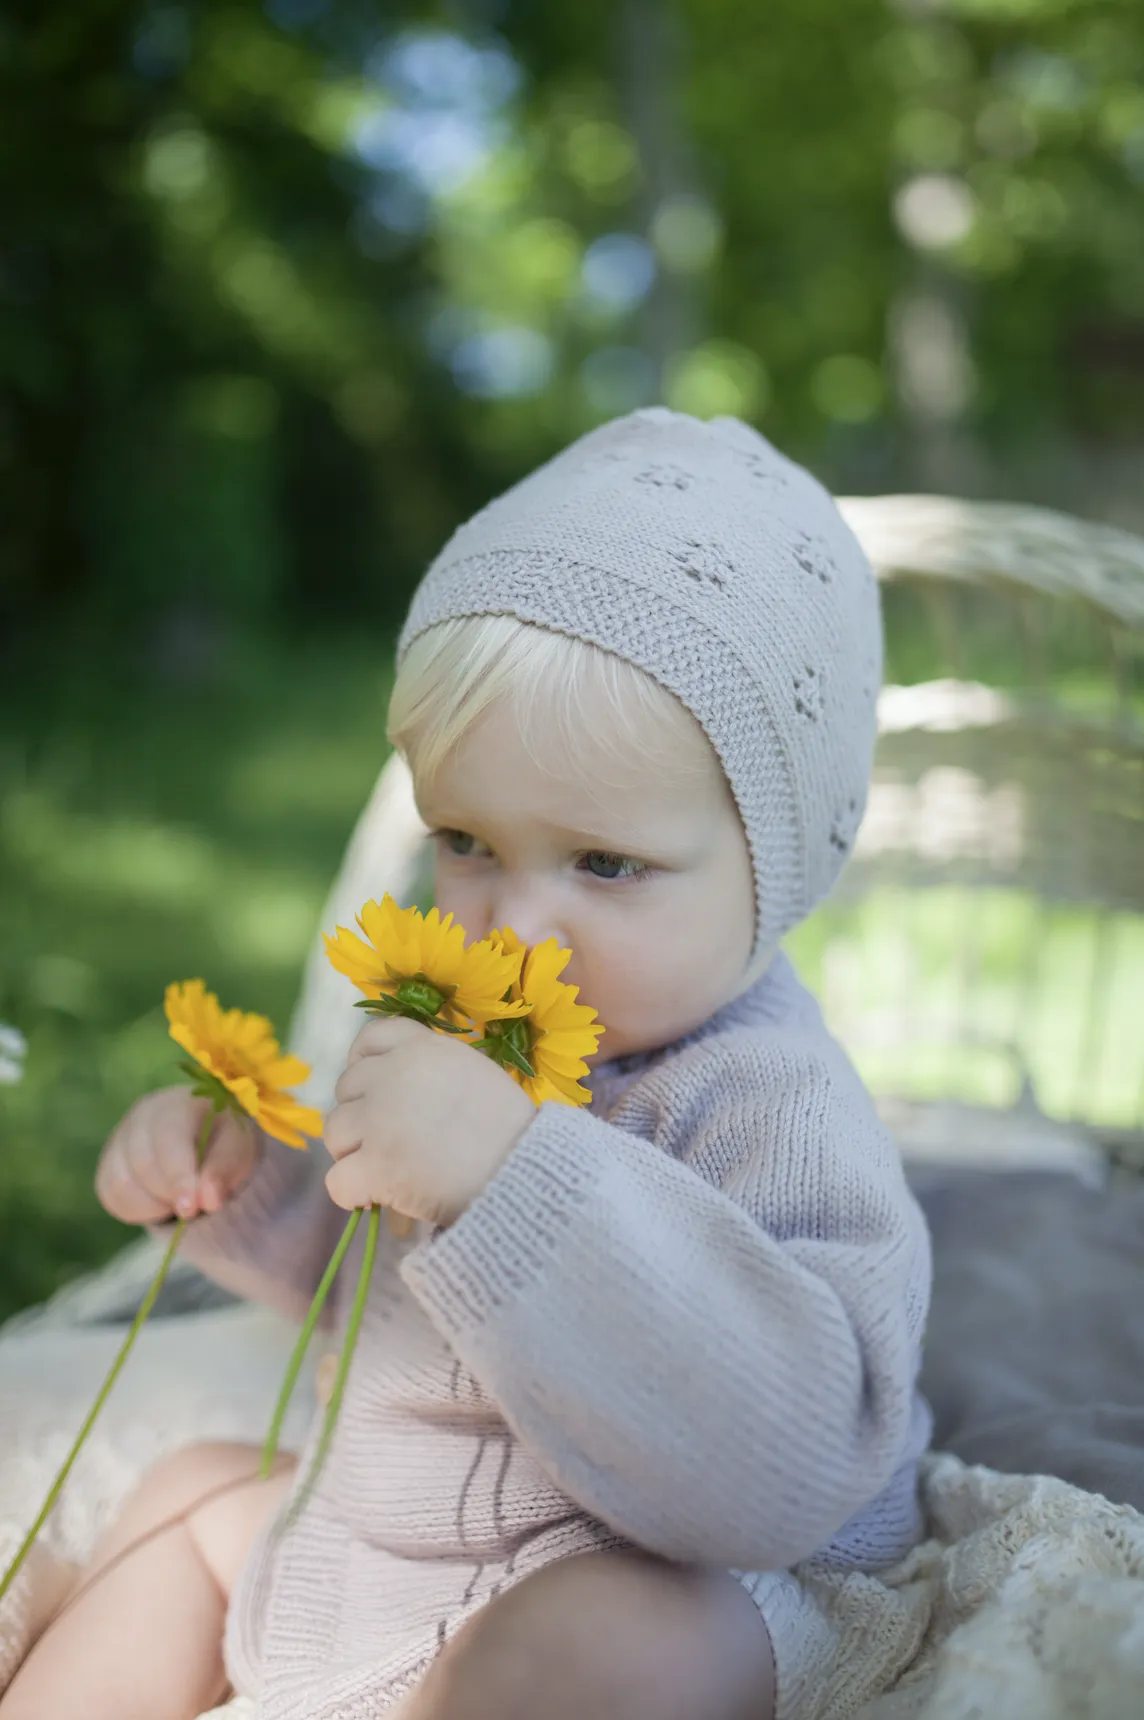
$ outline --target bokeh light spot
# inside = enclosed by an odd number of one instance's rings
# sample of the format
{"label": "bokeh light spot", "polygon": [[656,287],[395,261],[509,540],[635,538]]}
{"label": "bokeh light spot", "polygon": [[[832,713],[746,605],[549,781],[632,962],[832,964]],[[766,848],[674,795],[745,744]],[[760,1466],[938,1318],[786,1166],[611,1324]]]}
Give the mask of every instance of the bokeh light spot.
{"label": "bokeh light spot", "polygon": [[955,245],[967,237],[974,224],[975,205],[972,193],[964,182],[950,175],[926,174],[909,179],[896,193],[893,205],[895,221],[904,238],[917,249],[938,250]]}
{"label": "bokeh light spot", "polygon": [[211,177],[212,165],[210,142],[200,130],[189,126],[165,132],[151,138],[145,148],[144,161],[144,184],[153,195],[178,200],[193,197],[204,189]]}
{"label": "bokeh light spot", "polygon": [[648,244],[635,234],[619,232],[597,238],[586,251],[581,268],[581,280],[587,296],[601,307],[620,311],[632,308],[644,298],[652,286],[656,272],[655,258]]}
{"label": "bokeh light spot", "polygon": [[651,225],[651,238],[657,254],[667,269],[680,274],[699,273],[712,264],[722,244],[723,228],[719,214],[705,198],[688,194],[666,198],[657,209]]}
{"label": "bokeh light spot", "polygon": [[836,354],[822,361],[813,372],[810,385],[812,400],[825,417],[849,424],[865,422],[877,414],[883,399],[883,381],[879,368],[863,356],[851,354]]}
{"label": "bokeh light spot", "polygon": [[745,347],[730,341],[712,340],[670,358],[664,370],[664,396],[669,406],[700,418],[728,415],[749,418],[764,409],[770,397],[769,380],[758,358]]}
{"label": "bokeh light spot", "polygon": [[457,344],[451,358],[451,367],[455,380],[462,391],[477,397],[490,399],[526,396],[539,392],[549,380],[553,366],[553,353],[550,341],[537,330],[522,326],[510,326],[469,335]]}
{"label": "bokeh light spot", "polygon": [[638,159],[634,142],[626,131],[612,122],[585,119],[576,123],[568,133],[565,146],[565,158],[570,175],[589,195],[605,200],[613,200],[627,194],[636,178]]}

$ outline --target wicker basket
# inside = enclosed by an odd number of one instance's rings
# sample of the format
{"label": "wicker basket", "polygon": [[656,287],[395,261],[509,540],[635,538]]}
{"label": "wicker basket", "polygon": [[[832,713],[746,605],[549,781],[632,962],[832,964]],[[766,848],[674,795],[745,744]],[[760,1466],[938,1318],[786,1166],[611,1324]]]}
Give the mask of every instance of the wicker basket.
{"label": "wicker basket", "polygon": [[[849,1047],[910,1160],[1064,1167],[1094,1182],[1144,1170],[1144,541],[1122,532],[1038,509],[921,496],[846,499],[841,507],[883,580],[888,649],[874,784],[854,855],[834,895],[790,940],[792,955],[821,997],[832,1028]],[[390,891],[400,902],[431,901],[429,854],[404,764],[392,757],[362,814],[322,916],[322,927],[350,923],[365,899]],[[361,1017],[316,940],[289,1042],[314,1069],[302,1096],[326,1107]],[[154,1272],[160,1246],[146,1237],[12,1325],[117,1323],[130,1317]],[[190,1312],[232,1300],[184,1262],[175,1263],[160,1313]]]}
{"label": "wicker basket", "polygon": [[[1144,1167],[1144,542],[1124,532],[1038,509],[919,496],[847,499],[841,506],[882,579],[887,629],[887,682],[879,709],[880,739],[869,809],[850,865],[833,899],[791,940],[794,952],[909,1150],[987,1160],[1101,1152],[1117,1163]],[[935,1112],[962,1138],[943,1143]]]}
{"label": "wicker basket", "polygon": [[[1124,532],[1038,509],[920,495],[846,499],[841,506],[883,581],[888,650],[874,785],[854,856],[833,898],[790,939],[791,953],[823,1000],[830,1024],[849,1047],[910,1155],[1015,1164],[1067,1162],[1082,1172],[1105,1159],[1144,1165],[1144,542]],[[402,901],[432,899],[428,861],[405,767],[391,758],[360,821],[322,921],[344,924],[366,898],[388,889]],[[308,970],[292,1042],[315,1068],[308,1097],[325,1104],[357,1022],[340,981],[316,949]]]}

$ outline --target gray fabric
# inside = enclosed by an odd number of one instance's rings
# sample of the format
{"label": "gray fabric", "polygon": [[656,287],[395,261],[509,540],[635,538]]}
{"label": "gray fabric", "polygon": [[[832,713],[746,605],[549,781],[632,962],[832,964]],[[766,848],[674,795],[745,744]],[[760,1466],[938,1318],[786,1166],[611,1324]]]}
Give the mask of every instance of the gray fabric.
{"label": "gray fabric", "polygon": [[[152,1245],[143,1250],[138,1241],[128,1245],[100,1267],[71,1280],[44,1302],[30,1305],[0,1323],[0,1335],[6,1337],[65,1327],[130,1326],[150,1289],[163,1252]],[[217,1310],[237,1303],[242,1299],[218,1285],[191,1263],[176,1257],[148,1315],[150,1321]]]}
{"label": "gray fabric", "polygon": [[[822,1614],[811,1588],[781,1573],[816,1553],[816,1567],[885,1568],[923,1536],[916,1460],[929,1442],[931,1415],[914,1387],[930,1291],[929,1230],[904,1181],[900,1155],[814,1002],[781,956],[758,982],[673,1045],[633,1054],[635,1079],[603,1114],[547,1101],[487,1184],[447,1230],[421,1223],[412,1239],[385,1236],[373,1269],[328,1470],[288,1535],[272,1526],[248,1559],[232,1599],[224,1653],[236,1692],[256,1695],[263,1720],[363,1720],[414,1687],[424,1665],[486,1599],[554,1559],[619,1543],[744,1573],[774,1643],[779,1682],[793,1688],[821,1662]],[[303,1313],[346,1218],[330,1200],[316,1143],[304,1154],[264,1137],[260,1163],[230,1203],[188,1227],[187,1255],[227,1287]],[[331,1300],[333,1347],[339,1343],[366,1241],[358,1232]]]}
{"label": "gray fabric", "polygon": [[1089,1188],[1069,1174],[1034,1171],[1004,1173],[908,1166],[908,1179],[931,1225],[935,1279],[920,1382],[935,1414],[934,1445],[963,1459],[1010,1473],[1045,1473],[1144,1511],[1144,1181],[1113,1182],[1103,1190]]}
{"label": "gray fabric", "polygon": [[440,552],[416,592],[398,643],[399,665],[413,640],[443,620],[495,613],[571,635],[631,662],[676,696],[700,722],[720,759],[741,815],[754,867],[757,914],[755,957],[770,948],[828,892],[848,856],[865,806],[876,734],[876,701],[883,663],[878,589],[870,564],[822,485],[746,425],[728,418],[705,422],[656,406],[597,427],[461,525]]}
{"label": "gray fabric", "polygon": [[[1006,1473],[1047,1473],[1144,1512],[1144,1179],[1094,1191],[1066,1173],[1004,1172],[907,1165],[908,1179],[932,1230],[935,1279],[919,1384],[935,1415],[934,1447]],[[223,1305],[236,1299],[186,1261],[173,1267],[169,1299],[160,1312],[173,1314]],[[129,1322],[141,1293],[128,1290],[76,1323]],[[10,1324],[12,1329],[33,1315],[31,1309]]]}
{"label": "gray fabric", "polygon": [[[215,1283],[195,1267],[187,1265],[181,1270],[171,1269],[150,1310],[149,1319],[159,1319],[214,1310],[237,1304],[242,1299]],[[137,1314],[141,1299],[133,1292],[127,1292],[117,1301],[102,1309],[90,1319],[77,1323],[97,1325],[129,1325]]]}

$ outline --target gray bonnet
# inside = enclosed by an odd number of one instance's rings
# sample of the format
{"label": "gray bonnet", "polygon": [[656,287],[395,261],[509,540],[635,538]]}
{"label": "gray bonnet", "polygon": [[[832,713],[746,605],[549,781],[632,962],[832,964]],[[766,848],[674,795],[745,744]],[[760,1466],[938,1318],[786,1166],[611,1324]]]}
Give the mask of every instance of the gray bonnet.
{"label": "gray bonnet", "polygon": [[587,641],[635,664],[680,699],[702,726],[720,759],[739,809],[751,854],[756,888],[756,956],[770,948],[829,891],[848,856],[864,809],[876,731],[875,708],[883,663],[878,589],[867,559],[823,486],[749,427],[733,418],[704,422],[658,407],[632,413],[586,434],[461,526],[433,561],[415,595],[398,644],[399,660],[414,638],[445,618],[504,613]]}

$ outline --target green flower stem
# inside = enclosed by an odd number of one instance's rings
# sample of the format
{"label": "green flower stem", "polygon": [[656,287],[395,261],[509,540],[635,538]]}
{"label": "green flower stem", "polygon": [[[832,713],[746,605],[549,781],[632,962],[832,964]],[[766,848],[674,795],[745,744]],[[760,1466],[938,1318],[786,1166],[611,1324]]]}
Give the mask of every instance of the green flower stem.
{"label": "green flower stem", "polygon": [[[375,1204],[370,1207],[366,1242],[354,1300],[339,1361],[339,1366],[316,1454],[303,1487],[292,1503],[287,1520],[287,1528],[294,1522],[308,1500],[322,1468],[332,1439],[367,1297],[377,1245],[382,1208]],[[356,1209],[347,1229],[352,1227],[364,1209]]]}
{"label": "green flower stem", "polygon": [[[188,1221],[180,1217],[168,1246],[165,1256],[93,1405],[34,1522],[0,1583],[0,1600],[9,1589],[55,1504],[84,1443],[124,1365],[140,1329],[147,1317],[164,1282]],[[196,1164],[201,1169],[204,1153],[220,1106],[216,1104],[207,1112],[196,1145]]]}
{"label": "green flower stem", "polygon": [[308,1347],[330,1289],[358,1225],[364,1209],[356,1208],[350,1217],[316,1292],[295,1346],[278,1400],[269,1432],[265,1441],[259,1474],[262,1479],[269,1478],[277,1450],[278,1440],[290,1399]]}

